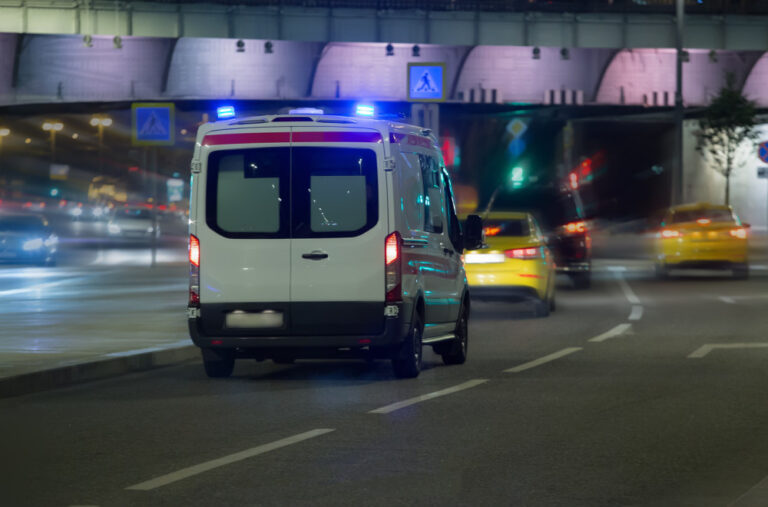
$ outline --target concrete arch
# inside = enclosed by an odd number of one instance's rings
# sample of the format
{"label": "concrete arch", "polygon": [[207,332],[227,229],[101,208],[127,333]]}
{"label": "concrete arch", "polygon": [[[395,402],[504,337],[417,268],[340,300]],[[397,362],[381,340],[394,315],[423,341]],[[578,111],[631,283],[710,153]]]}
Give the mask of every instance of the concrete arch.
{"label": "concrete arch", "polygon": [[763,53],[750,70],[744,82],[743,91],[744,95],[753,100],[759,105],[763,107],[768,107],[768,53]]}
{"label": "concrete arch", "polygon": [[244,51],[238,53],[235,39],[180,38],[176,46],[169,70],[166,96],[170,98],[216,98],[261,99],[293,99],[305,97],[310,83],[313,64],[324,43],[285,41],[272,41],[272,54],[265,53],[265,40],[244,39]]}
{"label": "concrete arch", "polygon": [[17,64],[16,102],[85,101],[103,101],[160,98],[164,59],[170,45],[170,39],[124,37],[122,49],[114,49],[111,36],[93,36],[92,47],[86,47],[79,36],[26,36]]}
{"label": "concrete arch", "polygon": [[585,104],[594,101],[594,94],[601,73],[611,58],[612,50],[606,49],[571,49],[567,60],[562,59],[559,48],[544,47],[540,48],[540,59],[533,59],[533,47],[491,46],[478,46],[472,53],[465,64],[457,86],[457,92],[479,87],[500,90],[503,101],[510,102],[543,103],[548,90],[583,90]]}
{"label": "concrete arch", "polygon": [[14,87],[14,73],[18,40],[23,36],[15,34],[0,34],[0,104],[4,104],[11,103],[13,99]]}
{"label": "concrete arch", "polygon": [[[676,86],[675,70],[676,60],[676,51],[669,49],[634,49],[620,51],[613,60],[606,71],[597,94],[597,102],[603,104],[612,104],[673,106]],[[717,58],[711,59],[709,50],[688,50],[690,59],[683,67],[683,99],[687,106],[705,106],[725,83],[726,73],[734,73],[738,83],[743,82],[759,53],[753,52],[731,52],[719,51],[714,54]],[[654,104],[654,92],[656,99]]]}
{"label": "concrete arch", "polygon": [[[464,46],[420,45],[420,57],[412,57],[412,44],[394,44],[394,56],[386,56],[385,43],[331,43],[318,66],[312,90],[314,98],[336,98],[338,81],[338,98],[378,100],[407,100],[407,62],[445,62],[446,66],[444,85],[450,86],[458,70],[462,58],[469,48]],[[450,93],[450,89],[445,90]]]}

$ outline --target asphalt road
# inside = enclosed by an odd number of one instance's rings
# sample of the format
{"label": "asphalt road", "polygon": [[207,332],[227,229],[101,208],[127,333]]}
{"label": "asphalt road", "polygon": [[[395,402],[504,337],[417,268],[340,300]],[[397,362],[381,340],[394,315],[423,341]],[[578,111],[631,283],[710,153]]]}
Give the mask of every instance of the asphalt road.
{"label": "asphalt road", "polygon": [[768,349],[758,345],[768,343],[768,276],[738,282],[715,274],[656,282],[639,263],[623,265],[603,262],[592,290],[576,291],[560,284],[557,311],[546,319],[533,319],[525,305],[476,304],[472,311],[469,360],[464,366],[443,366],[432,352],[426,354],[427,368],[417,380],[395,380],[385,361],[368,368],[363,362],[309,361],[288,365],[240,360],[232,379],[208,380],[197,362],[39,394],[0,400],[0,503],[13,506],[124,505],[331,505],[722,506],[768,505]]}

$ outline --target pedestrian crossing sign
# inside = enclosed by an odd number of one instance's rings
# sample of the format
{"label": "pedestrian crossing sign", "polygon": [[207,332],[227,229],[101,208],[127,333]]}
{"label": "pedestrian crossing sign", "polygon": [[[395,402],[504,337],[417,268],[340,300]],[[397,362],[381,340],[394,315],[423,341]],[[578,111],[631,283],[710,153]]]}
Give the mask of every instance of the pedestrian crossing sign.
{"label": "pedestrian crossing sign", "polygon": [[148,146],[173,145],[175,140],[174,134],[175,128],[175,108],[173,103],[132,103],[132,137],[133,145],[138,146]]}
{"label": "pedestrian crossing sign", "polygon": [[410,62],[408,65],[408,99],[412,101],[428,102],[445,101],[445,88],[444,84],[445,70],[445,63],[422,63]]}

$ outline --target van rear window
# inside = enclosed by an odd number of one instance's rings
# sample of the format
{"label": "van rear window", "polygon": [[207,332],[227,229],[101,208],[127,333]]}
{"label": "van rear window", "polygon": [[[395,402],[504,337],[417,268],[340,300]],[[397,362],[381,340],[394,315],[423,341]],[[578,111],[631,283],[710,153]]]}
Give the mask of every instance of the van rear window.
{"label": "van rear window", "polygon": [[230,237],[288,237],[288,210],[287,206],[289,181],[288,176],[290,152],[287,148],[265,148],[257,149],[216,151],[210,155],[206,205],[207,224],[222,235]]}
{"label": "van rear window", "polygon": [[226,237],[272,238],[345,237],[358,235],[374,226],[378,220],[377,164],[375,151],[367,149],[308,147],[282,147],[215,151],[209,156],[206,203],[206,219],[208,226]]}

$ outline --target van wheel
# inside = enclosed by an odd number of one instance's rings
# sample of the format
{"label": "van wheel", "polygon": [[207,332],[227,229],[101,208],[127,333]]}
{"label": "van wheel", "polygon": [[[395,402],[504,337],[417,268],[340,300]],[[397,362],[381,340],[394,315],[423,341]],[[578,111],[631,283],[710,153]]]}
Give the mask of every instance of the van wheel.
{"label": "van wheel", "polygon": [[468,351],[468,311],[466,306],[462,306],[461,313],[456,325],[455,334],[456,338],[445,344],[445,349],[440,353],[445,365],[457,365],[466,363]]}
{"label": "van wheel", "polygon": [[422,338],[423,326],[421,316],[417,314],[411,327],[411,331],[399,348],[392,360],[393,369],[395,374],[398,378],[414,378],[419,375],[422,365],[422,359],[423,351]]}
{"label": "van wheel", "polygon": [[235,351],[227,349],[203,349],[202,354],[205,371],[208,377],[213,378],[225,378],[231,376],[234,368],[235,360]]}

